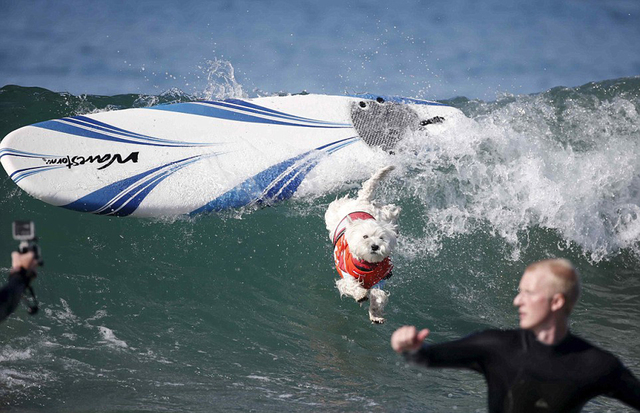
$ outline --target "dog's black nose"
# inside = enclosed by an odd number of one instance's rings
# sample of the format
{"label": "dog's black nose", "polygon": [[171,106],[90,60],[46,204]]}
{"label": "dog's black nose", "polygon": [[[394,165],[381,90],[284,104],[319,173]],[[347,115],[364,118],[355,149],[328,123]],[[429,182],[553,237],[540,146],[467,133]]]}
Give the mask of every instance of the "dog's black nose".
{"label": "dog's black nose", "polygon": [[379,246],[375,244],[371,245],[371,250],[374,251],[375,251],[379,250]]}

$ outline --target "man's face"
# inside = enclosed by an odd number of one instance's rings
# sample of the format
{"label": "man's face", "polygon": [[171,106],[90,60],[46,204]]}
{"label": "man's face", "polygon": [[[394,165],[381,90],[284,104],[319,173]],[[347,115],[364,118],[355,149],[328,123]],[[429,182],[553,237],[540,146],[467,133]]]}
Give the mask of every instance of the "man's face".
{"label": "man's face", "polygon": [[551,306],[553,293],[549,275],[542,269],[538,269],[531,271],[525,272],[522,277],[519,286],[519,292],[515,298],[513,304],[518,308],[520,324],[520,328],[536,331],[551,320],[552,310]]}

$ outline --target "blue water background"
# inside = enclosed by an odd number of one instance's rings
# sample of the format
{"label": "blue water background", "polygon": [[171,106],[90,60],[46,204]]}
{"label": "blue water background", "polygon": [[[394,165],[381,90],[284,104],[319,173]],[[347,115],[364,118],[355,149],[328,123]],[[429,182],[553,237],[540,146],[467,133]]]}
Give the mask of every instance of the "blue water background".
{"label": "blue water background", "polygon": [[189,93],[203,92],[211,80],[211,61],[222,60],[232,63],[238,81],[249,95],[279,92],[301,92],[336,94],[363,92],[443,99],[459,96],[492,100],[499,93],[525,94],[539,92],[557,86],[575,86],[594,81],[640,75],[640,3],[634,0],[505,1],[339,1],[213,1],[191,0],[177,2],[153,1],[1,1],[0,9],[0,83],[42,87],[79,94],[159,93],[174,87]]}

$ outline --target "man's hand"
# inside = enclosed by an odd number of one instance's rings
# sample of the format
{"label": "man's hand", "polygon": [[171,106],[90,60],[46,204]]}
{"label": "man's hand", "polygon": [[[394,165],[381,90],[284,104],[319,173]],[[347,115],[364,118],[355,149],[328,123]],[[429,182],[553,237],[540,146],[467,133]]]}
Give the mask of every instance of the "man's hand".
{"label": "man's hand", "polygon": [[33,251],[29,251],[21,255],[19,252],[12,252],[12,271],[20,271],[21,267],[27,271],[31,271],[35,273],[35,269],[38,267],[38,262],[35,258]]}
{"label": "man's hand", "polygon": [[414,351],[419,349],[430,332],[428,329],[424,329],[418,332],[414,326],[403,326],[395,331],[392,335],[391,340],[391,345],[394,350],[399,353],[406,351]]}

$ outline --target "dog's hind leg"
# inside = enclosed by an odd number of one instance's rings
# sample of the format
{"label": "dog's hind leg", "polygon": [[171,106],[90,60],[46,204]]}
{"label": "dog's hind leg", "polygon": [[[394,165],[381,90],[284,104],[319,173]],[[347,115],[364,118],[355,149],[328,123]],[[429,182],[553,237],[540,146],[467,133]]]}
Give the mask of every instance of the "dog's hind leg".
{"label": "dog's hind leg", "polygon": [[369,296],[370,300],[369,311],[369,317],[372,322],[377,324],[381,324],[385,322],[384,316],[384,309],[388,301],[388,293],[378,288],[374,288],[370,290]]}
{"label": "dog's hind leg", "polygon": [[346,276],[336,281],[336,286],[339,291],[341,296],[347,295],[353,298],[358,302],[364,302],[368,297],[369,290],[366,289],[359,284],[356,279],[349,275]]}

